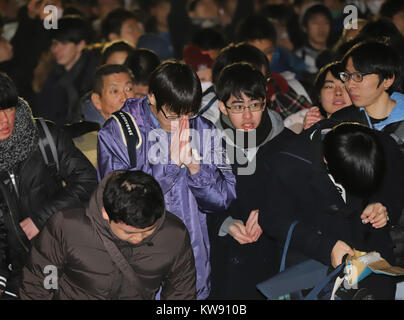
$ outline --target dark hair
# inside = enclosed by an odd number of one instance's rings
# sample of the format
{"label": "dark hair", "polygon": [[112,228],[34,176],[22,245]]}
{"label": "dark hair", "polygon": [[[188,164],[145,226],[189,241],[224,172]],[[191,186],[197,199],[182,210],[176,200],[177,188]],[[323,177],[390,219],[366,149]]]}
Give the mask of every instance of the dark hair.
{"label": "dark hair", "polygon": [[350,194],[364,198],[368,197],[378,189],[384,177],[386,163],[384,150],[374,130],[362,125],[349,123],[342,123],[325,135],[323,142],[323,153],[326,160],[328,169],[336,182],[341,184]]}
{"label": "dark hair", "polygon": [[125,63],[132,72],[134,76],[134,83],[144,85],[149,85],[149,78],[151,74],[160,63],[160,59],[156,53],[151,50],[144,48],[135,48],[131,53],[126,59]]}
{"label": "dark hair", "polygon": [[313,105],[319,106],[320,110],[321,113],[325,116],[326,116],[326,112],[323,108],[321,104],[320,97],[321,91],[324,85],[326,77],[329,71],[336,78],[340,81],[339,72],[345,71],[344,65],[342,65],[342,63],[338,61],[334,61],[322,67],[318,72],[314,81],[314,83],[312,95],[313,101]]}
{"label": "dark hair", "polygon": [[198,111],[201,105],[202,93],[201,84],[199,78],[190,66],[177,60],[170,59],[159,65],[152,73],[149,80],[149,93],[154,94],[156,101],[156,105],[157,111],[161,111],[163,104],[171,111],[179,115],[199,112]]}
{"label": "dark hair", "polygon": [[160,186],[156,180],[151,176],[141,171],[125,171],[115,171],[107,181],[103,193],[103,205],[108,215],[109,219],[117,223],[121,222],[132,227],[144,229],[151,226],[162,216],[165,211],[165,206],[164,197]]}
{"label": "dark hair", "polygon": [[392,18],[393,16],[401,11],[404,11],[404,2],[401,0],[386,0],[382,5],[379,12],[380,16],[386,17],[388,18]]}
{"label": "dark hair", "polygon": [[84,40],[86,43],[90,43],[92,39],[93,34],[91,26],[88,21],[80,16],[76,15],[67,15],[58,20],[58,29],[50,29],[50,38],[62,42],[72,42],[77,44]]}
{"label": "dark hair", "polygon": [[101,52],[101,64],[105,64],[108,59],[113,53],[118,52],[127,52],[128,56],[134,49],[134,48],[131,44],[124,40],[116,40],[118,41],[113,41],[105,44]]}
{"label": "dark hair", "polygon": [[101,23],[101,29],[102,35],[107,41],[109,36],[112,32],[120,36],[122,26],[124,22],[130,19],[133,19],[139,22],[143,23],[143,19],[140,11],[129,10],[124,8],[118,8],[113,10],[105,17]]}
{"label": "dark hair", "polygon": [[308,20],[310,20],[312,16],[319,14],[320,14],[324,15],[329,21],[331,26],[333,22],[333,20],[332,15],[329,9],[323,4],[315,4],[307,8],[307,10],[303,13],[302,20],[302,26],[307,27],[308,25]]}
{"label": "dark hair", "polygon": [[372,40],[370,41],[361,42],[352,47],[345,55],[342,60],[342,63],[345,67],[349,58],[352,58],[354,67],[358,71],[365,73],[373,73],[379,75],[379,85],[386,79],[390,79],[395,76],[394,82],[387,91],[389,94],[395,91],[401,91],[401,62],[399,57],[394,49],[386,44]]}
{"label": "dark hair", "polygon": [[251,15],[243,20],[238,26],[236,34],[239,41],[262,40],[267,39],[271,41],[275,47],[276,46],[277,40],[277,33],[275,28],[273,24],[264,16],[255,14],[256,15]]}
{"label": "dark hair", "polygon": [[243,92],[247,96],[255,100],[258,99],[266,99],[266,80],[262,73],[249,63],[243,62],[238,62],[225,67],[220,73],[216,87],[216,94],[219,100],[225,103],[230,97],[232,95],[240,99]]}
{"label": "dark hair", "polygon": [[217,80],[222,69],[228,65],[238,62],[242,62],[242,61],[251,63],[257,70],[261,71],[263,66],[265,70],[265,77],[268,77],[270,74],[270,66],[267,58],[263,52],[257,48],[251,45],[245,43],[241,43],[235,44],[232,43],[221,50],[218,56],[215,60],[212,69],[212,81],[216,87]]}
{"label": "dark hair", "polygon": [[17,89],[14,83],[11,79],[6,73],[0,72],[0,110],[12,108],[12,107],[16,107],[18,102],[18,94]]}
{"label": "dark hair", "polygon": [[106,64],[97,68],[97,69],[93,78],[93,85],[92,90],[93,92],[99,94],[101,97],[104,84],[104,77],[113,74],[124,73],[128,74],[131,79],[133,79],[133,75],[131,71],[132,70],[129,70],[127,66],[118,64]]}
{"label": "dark hair", "polygon": [[201,28],[203,29],[198,29],[193,35],[191,41],[191,43],[196,45],[202,49],[203,50],[219,50],[226,46],[226,42],[225,38],[223,34],[217,30],[213,28]]}

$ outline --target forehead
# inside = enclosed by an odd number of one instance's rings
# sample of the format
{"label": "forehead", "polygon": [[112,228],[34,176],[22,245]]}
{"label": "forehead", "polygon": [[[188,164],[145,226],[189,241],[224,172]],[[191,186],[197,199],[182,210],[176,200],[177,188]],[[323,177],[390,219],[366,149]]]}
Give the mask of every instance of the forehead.
{"label": "forehead", "polygon": [[230,103],[244,101],[254,101],[251,97],[247,96],[244,92],[241,92],[241,95],[238,97],[233,94],[231,94],[229,100],[228,100]]}
{"label": "forehead", "polygon": [[130,76],[126,73],[122,72],[123,73],[116,73],[108,75],[103,77],[103,82],[105,86],[111,85],[122,84],[126,84],[127,82],[131,82]]}
{"label": "forehead", "polygon": [[156,227],[157,222],[153,224],[154,225],[142,229],[140,228],[136,228],[132,226],[126,224],[122,222],[117,222],[119,223],[114,222],[115,226],[119,228],[119,229],[128,233],[140,233],[145,232],[151,230]]}
{"label": "forehead", "polygon": [[315,13],[311,15],[310,15],[307,21],[310,22],[324,22],[324,21],[328,23],[329,22],[328,17],[324,14],[320,12],[316,13]]}
{"label": "forehead", "polygon": [[348,70],[350,72],[352,72],[357,71],[354,66],[353,60],[352,57],[349,57],[348,61],[347,59],[347,63],[345,67],[347,71]]}

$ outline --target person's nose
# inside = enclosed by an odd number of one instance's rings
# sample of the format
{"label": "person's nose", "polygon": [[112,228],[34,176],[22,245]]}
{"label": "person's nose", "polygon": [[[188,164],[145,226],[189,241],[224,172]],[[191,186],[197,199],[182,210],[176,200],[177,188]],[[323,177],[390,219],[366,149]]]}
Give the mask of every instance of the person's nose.
{"label": "person's nose", "polygon": [[243,112],[243,118],[246,119],[250,119],[252,117],[252,113],[249,107],[247,108],[245,108]]}
{"label": "person's nose", "polygon": [[336,86],[335,91],[335,96],[342,96],[343,94],[343,90],[346,90],[341,86]]}

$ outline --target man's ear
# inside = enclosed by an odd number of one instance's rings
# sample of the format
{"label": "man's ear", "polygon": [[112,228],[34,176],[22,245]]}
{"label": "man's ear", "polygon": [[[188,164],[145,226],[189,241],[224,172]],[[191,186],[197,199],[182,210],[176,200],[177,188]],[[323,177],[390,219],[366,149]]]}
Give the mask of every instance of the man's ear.
{"label": "man's ear", "polygon": [[102,215],[103,219],[109,221],[110,220],[108,215],[104,207],[102,209]]}
{"label": "man's ear", "polygon": [[224,115],[228,115],[228,113],[227,108],[226,108],[224,103],[223,102],[219,100],[218,103],[219,109]]}
{"label": "man's ear", "polygon": [[96,109],[100,111],[100,112],[102,111],[101,104],[101,98],[99,94],[93,92],[91,95],[91,100]]}
{"label": "man's ear", "polygon": [[392,78],[388,78],[384,79],[382,84],[384,88],[384,90],[388,90],[391,87],[395,80],[395,76],[394,74]]}
{"label": "man's ear", "polygon": [[156,99],[154,94],[152,93],[148,93],[147,96],[150,103],[152,105],[156,106]]}

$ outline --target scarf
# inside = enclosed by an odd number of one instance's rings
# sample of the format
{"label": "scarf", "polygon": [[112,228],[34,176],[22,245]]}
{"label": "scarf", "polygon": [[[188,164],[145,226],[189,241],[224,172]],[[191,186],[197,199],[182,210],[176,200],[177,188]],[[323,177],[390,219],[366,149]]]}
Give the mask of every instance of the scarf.
{"label": "scarf", "polygon": [[31,110],[27,102],[21,98],[19,98],[16,108],[14,129],[8,138],[0,142],[0,171],[9,171],[15,168],[19,164],[30,157],[37,147],[38,146],[39,136],[35,123],[33,119]]}

